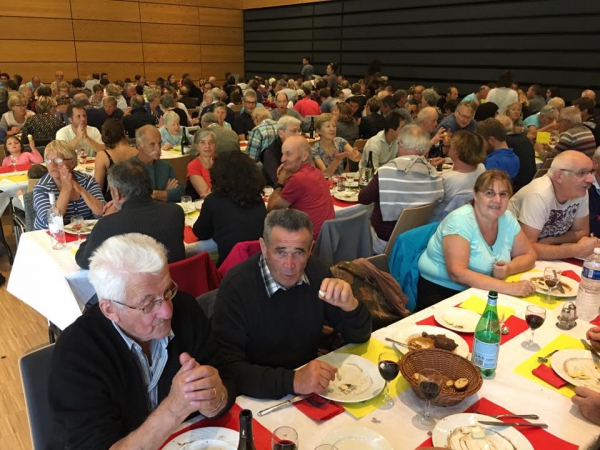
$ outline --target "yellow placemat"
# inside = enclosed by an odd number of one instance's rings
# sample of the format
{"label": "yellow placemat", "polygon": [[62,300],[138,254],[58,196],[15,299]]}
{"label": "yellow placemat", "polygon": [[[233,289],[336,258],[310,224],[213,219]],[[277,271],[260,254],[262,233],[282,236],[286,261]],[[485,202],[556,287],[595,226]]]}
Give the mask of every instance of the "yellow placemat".
{"label": "yellow placemat", "polygon": [[[547,309],[553,309],[562,304],[561,302],[557,301],[553,304],[546,303],[542,300],[546,297],[545,294],[536,293],[526,297],[519,297],[520,299],[537,305],[543,307]],[[522,275],[532,273],[541,273],[540,269],[534,269],[520,274],[516,274],[508,277],[505,281],[508,282],[513,282],[520,281]]]}
{"label": "yellow placemat", "polygon": [[195,211],[191,213],[185,214],[186,218],[194,218],[199,216],[199,211],[195,210],[197,211]]}
{"label": "yellow placemat", "polygon": [[[472,295],[460,304],[460,307],[466,309],[471,310],[481,315],[484,311],[487,304],[487,301],[475,295]],[[504,320],[506,320],[513,315],[514,315],[515,311],[514,309],[506,306],[498,305],[497,308],[498,312],[498,316],[502,317],[504,313]]]}
{"label": "yellow placemat", "polygon": [[545,387],[561,394],[569,398],[575,395],[574,392],[574,386],[570,384],[559,389],[555,388],[533,375],[531,372],[541,364],[536,360],[540,356],[544,356],[557,349],[561,350],[566,349],[584,349],[584,347],[580,340],[564,334],[560,334],[560,335],[514,369],[514,372]]}
{"label": "yellow placemat", "polygon": [[6,174],[0,175],[0,180],[6,180],[14,182],[18,182],[27,181],[28,179],[27,173],[20,173],[16,174]]}
{"label": "yellow placemat", "polygon": [[[338,351],[340,353],[346,353],[361,356],[371,361],[377,365],[379,354],[385,351],[395,351],[394,349],[373,338],[366,343],[352,345]],[[346,403],[340,404],[351,414],[357,418],[361,418],[369,414],[377,409],[381,406],[382,396],[380,395],[372,399],[364,402],[354,403]],[[395,380],[389,383],[389,394],[392,398],[396,398],[399,394],[410,387],[409,383],[399,374]]]}

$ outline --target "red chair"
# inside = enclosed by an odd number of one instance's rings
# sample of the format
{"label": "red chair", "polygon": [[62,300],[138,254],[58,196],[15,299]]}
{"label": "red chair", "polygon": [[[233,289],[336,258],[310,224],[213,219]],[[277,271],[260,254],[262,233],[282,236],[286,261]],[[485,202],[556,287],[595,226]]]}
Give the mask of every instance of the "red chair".
{"label": "red chair", "polygon": [[204,252],[199,254],[175,263],[169,264],[169,269],[172,279],[179,285],[179,290],[187,293],[196,298],[210,291],[218,288],[220,280],[217,270],[208,253]]}
{"label": "red chair", "polygon": [[221,280],[222,280],[228,271],[230,269],[236,265],[244,261],[255,254],[261,252],[259,240],[254,241],[247,241],[238,243],[233,247],[228,255],[218,269],[218,273]]}

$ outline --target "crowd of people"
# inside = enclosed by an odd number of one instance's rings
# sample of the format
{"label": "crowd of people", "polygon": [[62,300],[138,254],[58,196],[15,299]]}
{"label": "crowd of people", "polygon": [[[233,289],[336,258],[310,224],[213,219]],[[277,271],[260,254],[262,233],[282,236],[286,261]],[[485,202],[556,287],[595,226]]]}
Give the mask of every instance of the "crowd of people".
{"label": "crowd of people", "polygon": [[[315,359],[320,332],[326,322],[339,331],[346,342],[364,342],[370,338],[371,318],[367,306],[310,251],[325,222],[335,217],[329,181],[353,167],[361,173],[372,163],[375,173],[358,195],[359,204],[374,205],[371,222],[374,255],[385,251],[397,220],[405,208],[435,203],[432,222],[440,222],[424,241],[414,269],[418,271],[418,311],[471,287],[524,297],[536,291],[531,281],[507,282],[506,277],[531,269],[536,261],[588,256],[600,243],[600,146],[594,91],[587,90],[568,107],[557,88],[543,89],[535,83],[521,91],[510,70],[462,98],[456,86],[443,92],[419,84],[394,90],[375,61],[364,79],[352,84],[343,77],[336,63],[328,64],[325,76],[317,76],[308,56],[303,59],[299,77],[245,79],[228,74],[220,87],[214,76],[195,83],[188,74],[156,79],[151,87],[143,75],[111,83],[106,73],[66,82],[61,70],[49,86],[36,77],[26,84],[0,73],[0,137],[7,155],[2,165],[45,162],[48,171],[34,187],[35,229],[46,229],[50,191],[66,221],[75,216],[101,219],[77,251],[76,262],[87,270],[99,301],[62,333],[56,347],[50,378],[50,402],[57,421],[56,448],[119,445],[158,446],[190,413],[213,417],[228,411],[238,393],[263,398],[324,392],[336,369]],[[174,204],[186,193],[205,202],[192,231],[201,241],[215,240],[219,266],[238,242],[259,240],[261,252],[230,270],[220,286],[212,319],[170,279],[168,264],[184,259],[184,211]],[[190,145],[187,185],[183,185],[160,153],[181,148],[186,140]],[[586,417],[599,423],[600,394],[578,388],[577,403]],[[79,154],[95,157],[94,176],[75,170]],[[550,165],[547,174],[536,178],[536,153]],[[592,330],[588,337],[600,349],[600,330]],[[319,136],[312,146],[302,134],[310,131]],[[262,199],[266,184],[273,188],[267,202]]]}

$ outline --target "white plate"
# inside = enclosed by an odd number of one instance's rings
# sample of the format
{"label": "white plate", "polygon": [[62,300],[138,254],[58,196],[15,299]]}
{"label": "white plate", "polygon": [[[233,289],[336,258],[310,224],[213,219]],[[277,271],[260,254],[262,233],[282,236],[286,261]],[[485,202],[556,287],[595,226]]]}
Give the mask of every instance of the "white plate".
{"label": "white plate", "polygon": [[[439,421],[433,431],[432,437],[434,446],[439,447],[448,448],[448,438],[454,430],[461,427],[478,425],[477,420],[493,421],[494,419],[488,416],[472,413],[462,413],[449,416]],[[493,436],[498,434],[510,441],[516,450],[534,450],[533,446],[519,431],[512,427],[500,426],[480,425],[486,432],[486,436]],[[498,450],[513,450],[513,446],[508,445],[498,447]],[[501,443],[505,441],[498,441]]]}
{"label": "white plate", "polygon": [[[453,352],[468,359],[469,351],[469,347],[466,341],[457,334],[444,328],[426,325],[416,325],[406,328],[400,329],[394,334],[393,339],[403,343],[408,344],[409,339],[413,336],[418,335],[420,336],[423,332],[430,334],[440,334],[444,335],[448,338],[453,339],[458,346]],[[405,352],[406,348],[401,347],[396,344],[393,344],[399,352]]]}
{"label": "white plate", "polygon": [[[90,234],[93,228],[98,221],[99,220],[85,220],[84,222],[84,226],[80,232],[79,234],[83,236],[88,235]],[[73,230],[73,224],[69,224],[64,226],[64,230],[65,232],[73,235],[77,235],[78,233],[77,232]]]}
{"label": "white plate", "polygon": [[346,202],[357,203],[358,201],[358,193],[353,191],[334,191],[333,196],[337,199]]}
{"label": "white plate", "polygon": [[438,309],[437,308],[434,314],[434,318],[438,324],[444,327],[458,332],[469,333],[474,333],[478,322],[481,317],[481,315],[473,311],[467,309],[456,307],[450,307],[442,310]]}
{"label": "white plate", "polygon": [[364,384],[355,391],[347,393],[340,391],[340,385],[350,382],[342,375],[339,380],[337,376],[334,380],[330,382],[328,390],[320,396],[328,399],[342,403],[360,402],[372,399],[378,395],[383,390],[385,383],[379,372],[376,364],[365,358],[356,355],[339,353],[331,353],[317,358],[339,369],[344,365],[348,365],[353,372],[361,372],[364,376]]}
{"label": "white plate", "polygon": [[388,440],[378,433],[368,428],[347,426],[349,427],[345,427],[337,428],[328,434],[324,443],[333,445],[339,450],[393,450],[393,446]]}
{"label": "white plate", "polygon": [[239,432],[227,428],[215,427],[207,427],[203,428],[199,428],[183,433],[172,440],[163,447],[163,450],[236,450],[238,445],[239,437]]}
{"label": "white plate", "polygon": [[[555,288],[552,292],[551,296],[559,298],[568,298],[576,296],[579,288],[579,283],[572,279],[567,277],[561,277],[560,283],[562,283],[572,290],[564,293],[561,293]],[[534,278],[539,279],[535,281],[532,280],[536,287],[536,292],[541,294],[546,295],[548,290],[543,280],[544,276],[543,272],[535,272],[533,273],[526,273],[521,276],[521,280],[530,280]]]}
{"label": "white plate", "polygon": [[[562,378],[575,386],[587,387],[600,393],[600,372],[594,366],[593,358],[590,351],[584,350],[568,349],[570,350],[561,350],[554,354],[551,359],[551,368]],[[598,374],[596,379],[585,380],[571,377],[567,372],[565,368],[566,361],[574,358],[587,361],[584,363],[586,371],[591,374]]]}
{"label": "white plate", "polygon": [[192,203],[177,203],[184,211],[185,215],[190,214],[196,212],[196,208],[194,202],[190,202]]}

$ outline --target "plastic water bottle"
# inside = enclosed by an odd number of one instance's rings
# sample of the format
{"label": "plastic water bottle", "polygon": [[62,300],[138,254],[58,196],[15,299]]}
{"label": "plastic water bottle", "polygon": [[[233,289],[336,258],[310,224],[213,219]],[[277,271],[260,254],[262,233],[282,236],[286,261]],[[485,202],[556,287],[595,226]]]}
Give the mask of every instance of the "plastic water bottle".
{"label": "plastic water bottle", "polygon": [[51,236],[51,244],[53,249],[58,250],[64,248],[65,244],[64,224],[62,215],[55,204],[55,194],[51,191],[49,194],[50,207],[47,213],[47,220],[49,232]]}
{"label": "plastic water bottle", "polygon": [[576,300],[576,305],[578,318],[587,321],[591,321],[598,315],[600,304],[600,248],[595,248],[593,253],[584,261],[581,280]]}
{"label": "plastic water bottle", "polygon": [[498,293],[494,291],[490,291],[488,297],[488,301],[485,309],[477,325],[474,336],[474,340],[472,356],[472,361],[479,369],[483,376],[488,377],[492,376],[496,370],[501,337],[499,320],[497,310]]}

